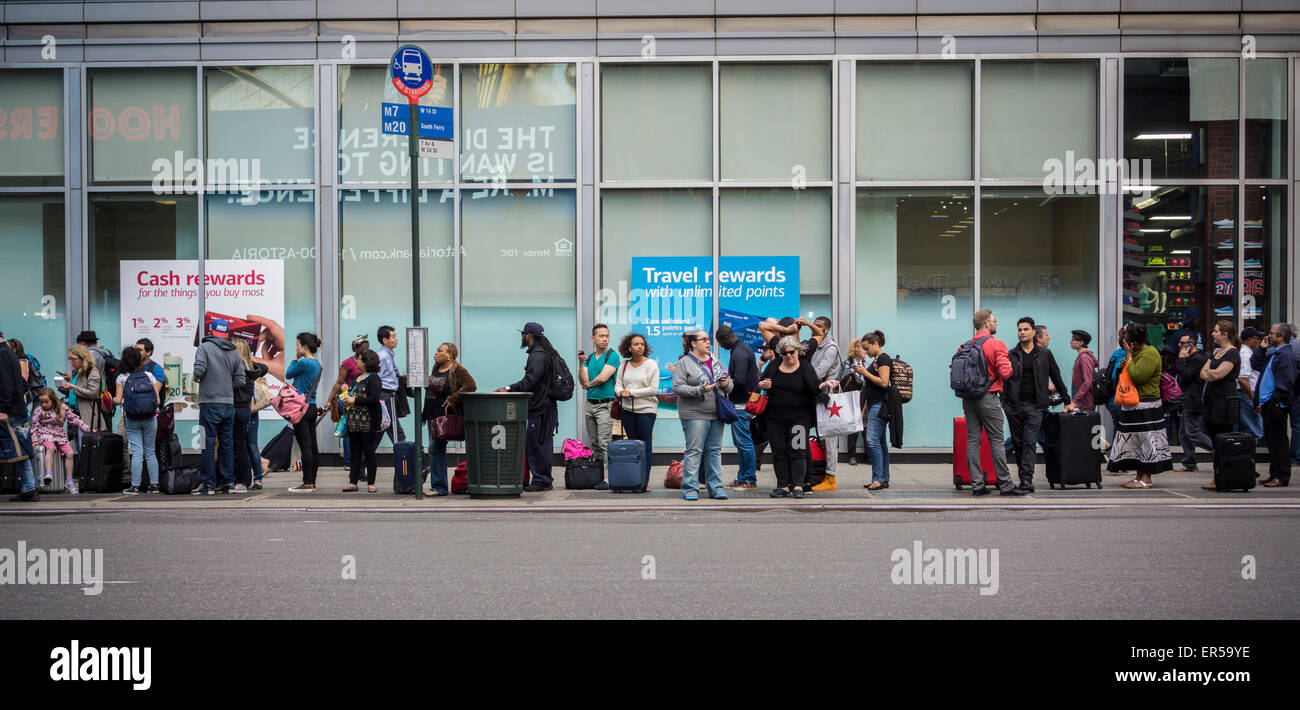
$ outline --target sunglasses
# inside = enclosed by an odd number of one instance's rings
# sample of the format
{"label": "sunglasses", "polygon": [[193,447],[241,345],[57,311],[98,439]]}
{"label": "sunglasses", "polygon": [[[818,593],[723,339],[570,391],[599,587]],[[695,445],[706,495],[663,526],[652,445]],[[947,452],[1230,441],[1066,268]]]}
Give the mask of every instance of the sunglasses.
{"label": "sunglasses", "polygon": [[783,356],[789,356],[797,354],[797,351],[793,350],[789,350],[782,353]]}

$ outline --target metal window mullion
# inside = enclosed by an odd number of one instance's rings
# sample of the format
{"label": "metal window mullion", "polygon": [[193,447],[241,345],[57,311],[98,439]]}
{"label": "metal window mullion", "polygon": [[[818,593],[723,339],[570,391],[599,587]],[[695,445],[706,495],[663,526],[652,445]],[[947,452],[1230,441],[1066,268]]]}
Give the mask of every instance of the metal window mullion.
{"label": "metal window mullion", "polygon": [[1243,57],[1237,60],[1239,74],[1238,95],[1237,175],[1237,215],[1235,227],[1235,277],[1236,306],[1233,310],[1238,334],[1244,326],[1245,295],[1244,268],[1245,250],[1244,246],[1245,224],[1245,150],[1246,98],[1246,63],[1250,60]]}
{"label": "metal window mullion", "polygon": [[[89,120],[79,120],[81,125],[77,135],[80,148],[81,180],[81,193],[79,198],[82,214],[77,250],[80,255],[80,278],[77,283],[82,285],[78,300],[81,313],[81,327],[90,328],[90,317],[89,302],[92,283],[90,269],[92,251],[90,241],[90,222],[94,218],[89,206],[89,186],[92,182]],[[90,98],[90,71],[83,68],[80,72],[79,89],[83,116],[89,117],[91,111]]]}
{"label": "metal window mullion", "polygon": [[82,202],[86,193],[82,188],[84,173],[81,169],[81,139],[86,131],[86,122],[79,118],[83,115],[82,88],[81,84],[84,72],[77,68],[65,67],[61,73],[63,93],[63,135],[64,163],[63,196],[65,265],[64,270],[64,293],[60,296],[64,312],[65,342],[74,342],[74,333],[86,323],[84,301],[87,290],[83,276],[85,268],[83,229],[86,214]]}
{"label": "metal window mullion", "polygon": [[[198,305],[196,321],[202,327],[206,305],[206,282],[205,278],[207,254],[206,225],[206,195],[200,190],[200,194],[196,195],[196,212],[197,230],[196,234],[198,270]],[[204,71],[202,67],[195,65],[196,94],[196,156],[200,165],[204,165],[206,143],[205,138],[206,129]]]}
{"label": "metal window mullion", "polygon": [[981,272],[982,212],[981,208],[982,196],[982,173],[981,169],[982,125],[981,115],[982,99],[982,59],[977,56],[974,61],[972,121],[973,140],[972,145],[973,208],[974,212],[972,251],[973,268],[972,305],[973,313],[981,309]]}
{"label": "metal window mullion", "polygon": [[[856,91],[857,60],[846,60],[842,66],[847,69],[848,77],[841,76],[837,94],[848,94],[847,105],[842,102],[839,112],[847,115],[847,126],[841,126],[842,133],[841,153],[846,159],[847,176],[843,170],[836,175],[839,182],[835,190],[844,192],[844,203],[842,208],[848,213],[836,232],[846,232],[847,244],[845,248],[850,274],[846,288],[848,299],[847,317],[853,333],[859,331],[857,317],[856,240],[856,195],[858,172],[856,153],[857,102]],[[897,258],[895,258],[895,273],[897,273]]]}
{"label": "metal window mullion", "polygon": [[[720,72],[720,63],[715,57],[712,63],[712,94],[713,168],[712,172],[713,184],[711,189],[713,205],[712,223],[713,233],[712,262],[712,273],[710,277],[711,311],[711,324],[718,323],[719,297],[717,286],[717,277],[720,267],[721,241],[720,228]],[[711,341],[711,350],[715,353],[719,352],[717,343]]]}
{"label": "metal window mullion", "polygon": [[[340,364],[343,339],[340,315],[341,272],[337,175],[337,68],[331,64],[316,64],[314,68],[315,105],[314,118],[315,131],[313,145],[316,152],[314,166],[317,183],[314,215],[316,230],[317,318],[322,340],[333,345],[326,348],[321,358],[326,372],[333,372]],[[342,448],[334,436],[325,436],[323,450],[328,453],[336,453]]]}
{"label": "metal window mullion", "polygon": [[[462,275],[463,261],[462,257],[463,241],[461,231],[462,227],[460,173],[461,167],[461,152],[460,131],[453,126],[453,181],[450,187],[453,191],[453,336],[456,343],[463,345],[462,332]],[[463,128],[463,117],[461,111],[460,89],[461,79],[461,64],[455,61],[452,65],[453,75],[453,117],[459,117]]]}

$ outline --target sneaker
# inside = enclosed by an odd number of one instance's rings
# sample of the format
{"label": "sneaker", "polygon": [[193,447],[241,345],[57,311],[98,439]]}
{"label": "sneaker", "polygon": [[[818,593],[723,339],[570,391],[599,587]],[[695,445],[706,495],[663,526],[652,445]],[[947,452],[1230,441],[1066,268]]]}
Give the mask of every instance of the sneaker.
{"label": "sneaker", "polygon": [[65,477],[65,484],[68,494],[77,494],[77,490],[76,486],[75,481],[72,477]]}
{"label": "sneaker", "polygon": [[43,486],[47,487],[51,486],[53,482],[53,477],[52,472],[46,472],[43,477]]}
{"label": "sneaker", "polygon": [[1232,259],[1222,259],[1214,262],[1214,266],[1219,269],[1230,269],[1234,267],[1234,263]]}
{"label": "sneaker", "polygon": [[755,490],[757,487],[757,483],[750,481],[739,481],[729,487],[733,490],[741,491],[750,490]]}
{"label": "sneaker", "polygon": [[1228,317],[1232,316],[1234,312],[1232,306],[1226,306],[1215,309],[1214,314],[1217,316],[1221,316]]}
{"label": "sneaker", "polygon": [[40,502],[40,497],[39,492],[35,489],[32,490],[9,498],[10,502]]}
{"label": "sneaker", "polygon": [[245,485],[241,484],[236,484],[235,486],[228,489],[227,492],[237,494],[247,493],[248,489]]}
{"label": "sneaker", "polygon": [[795,498],[801,499],[805,497],[805,491],[801,489],[797,488],[792,491],[791,495]]}
{"label": "sneaker", "polygon": [[523,488],[524,492],[541,492],[553,490],[553,485],[545,485],[531,484]]}
{"label": "sneaker", "polygon": [[850,456],[848,460],[848,464],[851,466],[856,466],[857,464],[856,458],[852,456]]}
{"label": "sneaker", "polygon": [[1184,472],[1194,472],[1200,470],[1196,464],[1181,464],[1181,462],[1178,466],[1178,470]]}
{"label": "sneaker", "polygon": [[138,495],[143,492],[136,486],[131,486],[123,491],[123,495]]}
{"label": "sneaker", "polygon": [[209,495],[207,496],[215,495],[215,489],[210,486],[201,484],[201,485],[192,491],[191,494],[200,496]]}
{"label": "sneaker", "polygon": [[1234,225],[1234,221],[1229,218],[1225,218],[1213,222],[1213,226],[1220,228],[1232,228]]}
{"label": "sneaker", "polygon": [[1262,268],[1262,263],[1259,258],[1249,258],[1244,261],[1243,267],[1248,268]]}
{"label": "sneaker", "polygon": [[308,493],[315,492],[316,488],[315,484],[302,483],[297,486],[288,489],[289,492],[302,493]]}
{"label": "sneaker", "polygon": [[716,500],[726,500],[729,498],[728,494],[724,491],[720,490],[719,492],[713,494],[712,493],[710,497]]}
{"label": "sneaker", "polygon": [[684,500],[689,501],[698,501],[698,493],[684,493],[683,496]]}
{"label": "sneaker", "polygon": [[158,485],[154,484],[150,484],[143,489],[146,494],[159,494],[160,492]]}
{"label": "sneaker", "polygon": [[602,480],[602,481],[594,486],[594,490],[609,490],[609,485],[607,481]]}

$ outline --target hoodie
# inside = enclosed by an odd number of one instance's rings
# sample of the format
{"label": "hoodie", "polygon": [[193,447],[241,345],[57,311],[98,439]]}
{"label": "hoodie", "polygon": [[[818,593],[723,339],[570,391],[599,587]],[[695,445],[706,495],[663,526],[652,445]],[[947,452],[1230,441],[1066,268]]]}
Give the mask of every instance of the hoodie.
{"label": "hoodie", "polygon": [[203,339],[195,355],[194,378],[199,384],[199,404],[221,404],[234,406],[234,390],[247,384],[242,361],[230,339],[210,336]]}

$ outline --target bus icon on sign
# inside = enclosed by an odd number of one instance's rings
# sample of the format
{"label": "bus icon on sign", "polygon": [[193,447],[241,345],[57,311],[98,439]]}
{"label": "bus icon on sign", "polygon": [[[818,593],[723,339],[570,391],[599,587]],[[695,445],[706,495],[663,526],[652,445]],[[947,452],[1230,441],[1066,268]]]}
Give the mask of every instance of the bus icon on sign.
{"label": "bus icon on sign", "polygon": [[408,48],[403,51],[400,59],[404,82],[414,82],[419,83],[422,79],[422,60],[419,52],[415,49]]}

